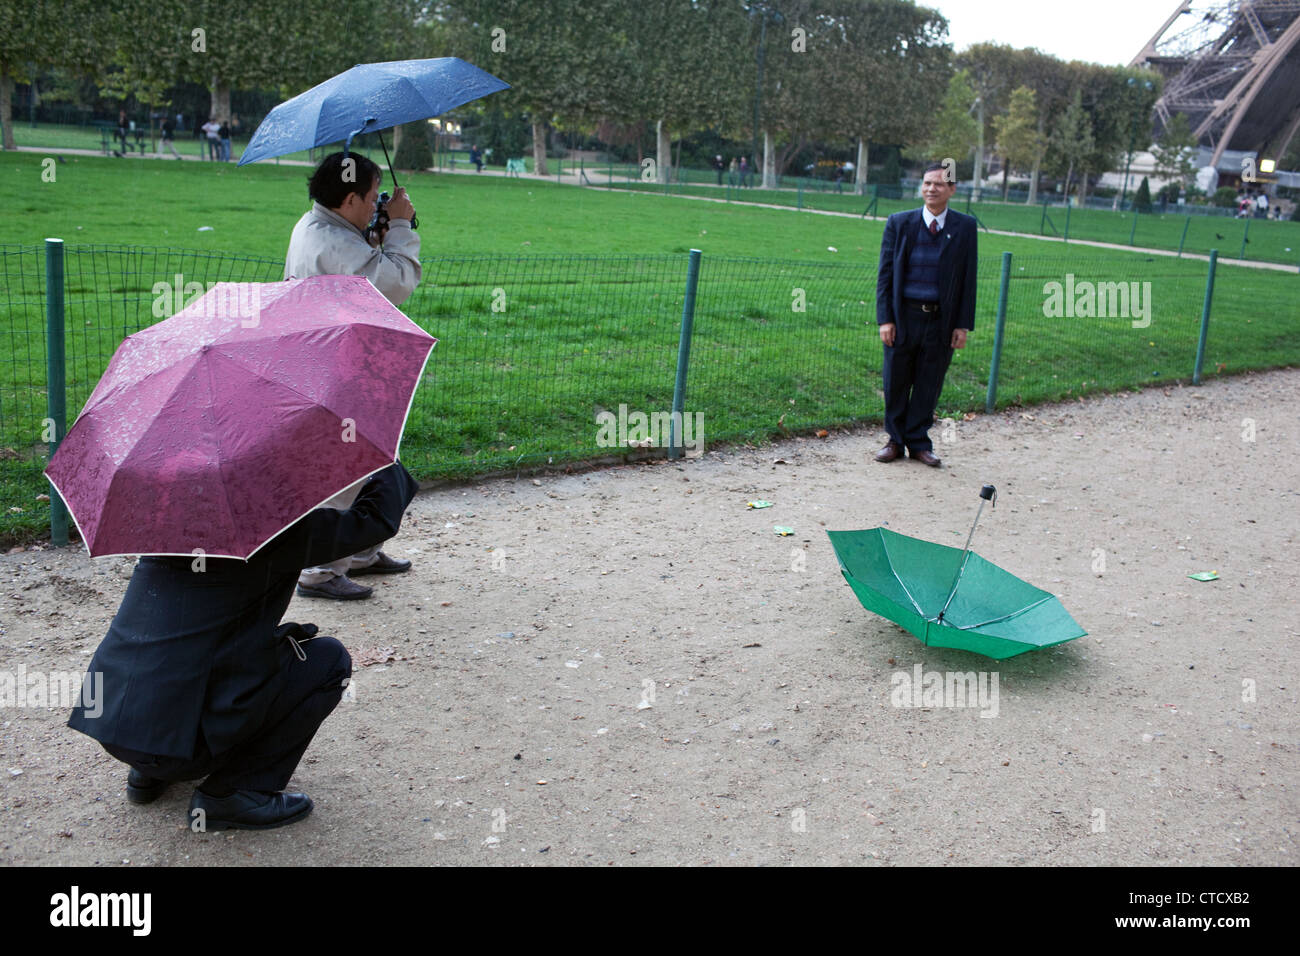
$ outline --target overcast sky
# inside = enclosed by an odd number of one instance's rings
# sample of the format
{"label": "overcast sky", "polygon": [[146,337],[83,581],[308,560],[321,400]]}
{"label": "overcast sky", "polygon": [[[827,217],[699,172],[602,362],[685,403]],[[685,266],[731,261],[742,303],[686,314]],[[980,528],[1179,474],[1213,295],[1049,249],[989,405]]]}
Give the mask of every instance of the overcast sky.
{"label": "overcast sky", "polygon": [[960,51],[976,42],[994,42],[1019,48],[1033,47],[1067,61],[1074,59],[1110,65],[1126,65],[1179,5],[1177,0],[1083,0],[1079,3],[1062,0],[918,0],[918,5],[937,9],[949,20],[949,34],[955,50]]}

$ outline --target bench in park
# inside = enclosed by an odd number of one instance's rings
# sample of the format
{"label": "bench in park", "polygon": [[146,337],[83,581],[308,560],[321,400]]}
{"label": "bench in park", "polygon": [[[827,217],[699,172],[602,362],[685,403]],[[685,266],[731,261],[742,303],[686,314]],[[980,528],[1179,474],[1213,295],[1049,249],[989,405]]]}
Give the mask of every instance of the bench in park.
{"label": "bench in park", "polygon": [[[118,145],[121,141],[118,132],[118,127],[114,124],[105,124],[101,122],[94,124],[100,127],[101,137],[101,147],[104,155],[109,155],[118,150]],[[125,145],[127,150],[136,149],[142,156],[145,152],[144,131],[137,128],[133,133],[129,133]],[[134,144],[130,141],[133,136]]]}

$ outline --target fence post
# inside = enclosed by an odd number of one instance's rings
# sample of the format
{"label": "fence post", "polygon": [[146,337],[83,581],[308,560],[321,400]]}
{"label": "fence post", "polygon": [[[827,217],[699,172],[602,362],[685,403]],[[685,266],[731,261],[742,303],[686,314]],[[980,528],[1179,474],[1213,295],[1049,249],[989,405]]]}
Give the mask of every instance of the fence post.
{"label": "fence post", "polygon": [[998,309],[986,401],[986,413],[991,414],[995,411],[997,385],[1003,341],[1009,286],[1012,253],[1006,250],[1002,255],[1002,265]]}
{"label": "fence post", "polygon": [[797,209],[802,210],[803,206],[803,183],[802,178],[798,178],[797,199]]}
{"label": "fence post", "polygon": [[1218,252],[1218,249],[1211,249],[1210,254],[1205,295],[1193,377],[1193,384],[1197,385],[1201,384],[1201,376],[1208,331]]}
{"label": "fence post", "polygon": [[672,411],[670,419],[669,460],[676,460],[681,457],[682,436],[676,432],[684,421],[684,399],[693,327],[694,310],[701,255],[701,249],[690,249],[687,284],[683,307]]}
{"label": "fence post", "polygon": [[1066,200],[1066,216],[1064,234],[1064,242],[1068,243],[1071,212],[1071,206],[1069,202],[1069,198],[1067,195]]}
{"label": "fence post", "polygon": [[1250,222],[1250,218],[1245,219],[1245,225],[1239,258],[1244,260],[1246,257],[1246,246],[1248,242],[1248,235]]}
{"label": "fence post", "polygon": [[1130,246],[1135,246],[1135,235],[1138,222],[1138,217],[1139,213],[1135,209],[1130,238]]}
{"label": "fence post", "polygon": [[1042,215],[1040,219],[1040,235],[1045,235],[1045,227],[1048,203],[1048,199],[1044,198],[1043,204]]}
{"label": "fence post", "polygon": [[[53,423],[52,439],[48,444],[48,458],[52,459],[66,431],[65,323],[64,318],[64,244],[62,239],[48,237],[45,241],[46,298],[47,314],[47,429]],[[68,544],[68,510],[57,489],[50,483],[49,488],[52,544],[58,548]]]}
{"label": "fence post", "polygon": [[1190,225],[1191,218],[1190,213],[1186,218],[1185,226],[1180,239],[1180,244],[1178,250],[1178,257],[1181,258],[1187,233]]}

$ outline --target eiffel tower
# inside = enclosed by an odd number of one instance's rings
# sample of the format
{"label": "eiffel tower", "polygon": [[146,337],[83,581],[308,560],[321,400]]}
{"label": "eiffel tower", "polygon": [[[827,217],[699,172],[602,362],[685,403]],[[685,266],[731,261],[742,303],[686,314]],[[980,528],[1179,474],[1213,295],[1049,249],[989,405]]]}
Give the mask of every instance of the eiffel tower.
{"label": "eiffel tower", "polygon": [[1165,78],[1162,94],[1155,106],[1155,128],[1159,134],[1174,113],[1184,113],[1200,143],[1214,150],[1211,164],[1217,166],[1225,149],[1255,152],[1261,157],[1281,157],[1300,127],[1300,0],[1184,0],[1129,65],[1153,68]]}

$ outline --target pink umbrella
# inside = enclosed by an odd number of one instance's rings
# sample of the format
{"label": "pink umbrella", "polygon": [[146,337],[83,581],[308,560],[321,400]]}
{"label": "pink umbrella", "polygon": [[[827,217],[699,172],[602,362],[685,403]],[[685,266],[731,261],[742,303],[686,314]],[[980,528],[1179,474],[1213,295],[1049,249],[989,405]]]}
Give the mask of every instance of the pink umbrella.
{"label": "pink umbrella", "polygon": [[92,556],[138,554],[204,555],[248,558],[283,529],[342,490],[394,462],[415,390],[436,341],[387,301],[365,277],[329,275],[275,283],[220,283],[173,317],[124,340],[45,472],[63,497]]}

